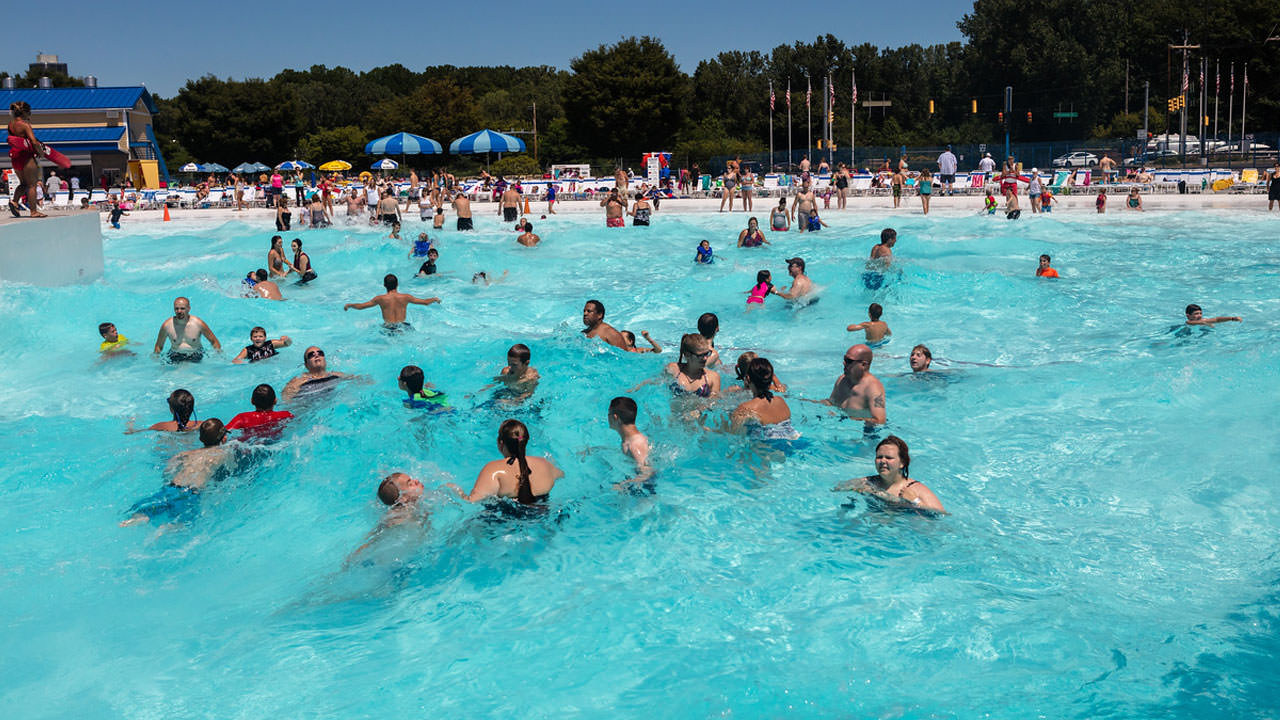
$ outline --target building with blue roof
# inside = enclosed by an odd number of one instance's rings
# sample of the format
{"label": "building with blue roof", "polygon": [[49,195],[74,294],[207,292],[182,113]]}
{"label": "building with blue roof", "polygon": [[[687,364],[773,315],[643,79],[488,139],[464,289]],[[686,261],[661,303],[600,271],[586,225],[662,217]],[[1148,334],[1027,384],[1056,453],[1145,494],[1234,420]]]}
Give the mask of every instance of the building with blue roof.
{"label": "building with blue roof", "polygon": [[[111,186],[121,185],[128,176],[135,187],[157,188],[170,180],[153,128],[153,117],[157,110],[154,100],[144,86],[129,87],[0,88],[0,107],[8,108],[11,103],[25,101],[32,107],[31,122],[37,139],[60,151],[72,161],[72,168],[67,171],[58,170],[60,176],[79,176],[83,187],[97,186],[104,175]],[[0,142],[7,142],[7,131],[0,127]]]}

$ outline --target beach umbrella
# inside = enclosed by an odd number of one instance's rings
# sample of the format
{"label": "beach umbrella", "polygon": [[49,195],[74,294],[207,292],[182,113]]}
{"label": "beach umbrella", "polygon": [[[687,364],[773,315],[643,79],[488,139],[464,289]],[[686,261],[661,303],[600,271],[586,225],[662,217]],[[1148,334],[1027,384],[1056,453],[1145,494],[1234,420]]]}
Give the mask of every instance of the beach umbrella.
{"label": "beach umbrella", "polygon": [[369,142],[365,147],[364,152],[369,155],[384,155],[443,154],[443,149],[440,143],[432,139],[406,132],[402,132],[379,138]]}
{"label": "beach umbrella", "polygon": [[232,172],[239,174],[254,172],[257,170],[254,164],[246,162],[243,162],[232,169]]}
{"label": "beach umbrella", "polygon": [[203,172],[201,166],[193,162],[189,162],[179,168],[179,172],[190,173]]}
{"label": "beach umbrella", "polygon": [[207,163],[202,168],[202,172],[215,173],[225,173],[229,172],[228,168],[218,163]]}
{"label": "beach umbrella", "polygon": [[318,168],[322,171],[329,172],[340,172],[352,169],[351,164],[343,160],[335,160],[323,164]]}
{"label": "beach umbrella", "polygon": [[523,141],[513,136],[485,129],[455,140],[450,144],[450,154],[477,154],[493,152],[525,152],[526,146]]}
{"label": "beach umbrella", "polygon": [[372,169],[379,170],[393,170],[399,167],[400,164],[388,158],[384,158],[384,159],[377,161],[372,165]]}
{"label": "beach umbrella", "polygon": [[252,167],[254,172],[265,172],[271,170],[272,168],[259,162],[253,162]]}
{"label": "beach umbrella", "polygon": [[291,161],[286,161],[276,166],[277,170],[293,171],[295,170],[314,169],[315,166],[304,161],[296,160],[289,160]]}

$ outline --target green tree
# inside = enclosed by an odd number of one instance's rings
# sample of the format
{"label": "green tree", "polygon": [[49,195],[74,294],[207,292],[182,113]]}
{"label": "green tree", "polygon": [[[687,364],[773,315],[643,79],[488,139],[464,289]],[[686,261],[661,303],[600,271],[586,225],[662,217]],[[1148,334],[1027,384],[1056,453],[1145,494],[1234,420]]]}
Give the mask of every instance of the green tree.
{"label": "green tree", "polygon": [[319,130],[303,138],[298,145],[298,154],[301,159],[308,160],[318,165],[331,160],[342,159],[355,164],[362,164],[366,157],[362,149],[368,141],[367,133],[359,127],[349,125],[340,127]]}
{"label": "green tree", "polygon": [[541,176],[543,171],[530,155],[523,154],[506,155],[501,159],[493,163],[490,167],[490,172],[495,175],[510,176]]}
{"label": "green tree", "polygon": [[566,84],[565,109],[572,137],[580,141],[594,154],[601,156],[638,158],[644,151],[659,149],[670,141],[682,126],[689,89],[688,77],[679,70],[674,59],[657,39],[631,37],[611,46],[603,45],[574,59],[571,64],[574,74]]}
{"label": "green tree", "polygon": [[363,124],[369,133],[369,139],[402,131],[410,132],[435,139],[445,147],[454,139],[479,129],[479,119],[470,90],[463,89],[448,80],[428,80],[408,94],[391,98],[370,109]]}
{"label": "green tree", "polygon": [[296,98],[291,89],[279,84],[257,80],[237,82],[207,76],[190,82],[170,101],[158,101],[159,113],[155,124],[202,161],[219,161],[229,165],[251,159],[272,163],[287,159],[296,153],[297,141],[301,138],[303,122]]}

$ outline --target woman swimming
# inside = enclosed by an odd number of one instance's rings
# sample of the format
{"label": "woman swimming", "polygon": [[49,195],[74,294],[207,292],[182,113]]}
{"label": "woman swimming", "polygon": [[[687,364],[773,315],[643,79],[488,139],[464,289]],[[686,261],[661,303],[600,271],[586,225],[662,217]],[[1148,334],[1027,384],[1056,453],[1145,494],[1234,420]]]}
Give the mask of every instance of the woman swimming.
{"label": "woman swimming", "polygon": [[529,435],[528,428],[520,420],[508,419],[500,425],[497,440],[498,448],[502,455],[502,459],[490,461],[481,469],[470,493],[465,495],[457,486],[453,486],[468,502],[476,502],[492,497],[511,498],[523,505],[535,505],[545,503],[555,482],[565,474],[551,461],[540,457],[528,457],[526,452]]}
{"label": "woman swimming", "polygon": [[896,436],[890,435],[877,445],[875,460],[877,474],[850,480],[837,486],[834,491],[853,490],[857,492],[873,495],[894,505],[944,513],[944,509],[936,495],[920,481],[908,478],[910,458],[907,443]]}
{"label": "woman swimming", "polygon": [[678,360],[667,365],[665,371],[673,377],[669,386],[674,395],[691,395],[702,398],[708,398],[720,395],[721,379],[717,372],[707,369],[707,363],[714,352],[708,340],[700,334],[690,333],[682,336]]}
{"label": "woman swimming", "polygon": [[[757,353],[751,351],[747,351],[740,354],[735,366],[735,377],[742,382],[742,386],[734,386],[728,389],[737,392],[751,392],[751,387],[747,377],[747,373],[750,362],[758,357]],[[775,393],[785,393],[787,390],[787,386],[779,380],[775,374],[771,385],[769,389]]]}
{"label": "woman swimming", "polygon": [[746,374],[746,385],[752,393],[752,398],[740,404],[731,415],[732,428],[737,431],[745,429],[749,437],[760,440],[794,440],[800,437],[790,422],[791,412],[785,400],[773,394],[774,375],[771,363],[766,358],[756,357],[748,363]]}
{"label": "woman swimming", "polygon": [[770,244],[763,233],[759,228],[757,218],[751,217],[748,222],[748,227],[740,232],[737,244],[738,247],[758,247],[766,244]]}
{"label": "woman swimming", "polygon": [[173,391],[168,398],[167,402],[173,420],[158,422],[143,430],[135,430],[131,419],[128,424],[125,433],[130,434],[143,431],[182,432],[194,431],[199,428],[199,423],[194,420],[194,397],[188,390],[179,388]]}

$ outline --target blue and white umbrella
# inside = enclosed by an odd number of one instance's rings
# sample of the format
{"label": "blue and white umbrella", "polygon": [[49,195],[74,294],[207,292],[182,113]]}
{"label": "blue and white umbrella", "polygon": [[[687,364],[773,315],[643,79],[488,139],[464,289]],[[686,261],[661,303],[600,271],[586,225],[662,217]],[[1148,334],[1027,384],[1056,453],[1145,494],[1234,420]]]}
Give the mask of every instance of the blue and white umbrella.
{"label": "blue and white umbrella", "polygon": [[272,168],[259,162],[253,162],[253,171],[259,172],[263,172],[271,170]]}
{"label": "blue and white umbrella", "polygon": [[258,171],[257,165],[253,163],[243,162],[232,169],[232,172],[239,174],[249,173]]}
{"label": "blue and white umbrella", "polygon": [[450,144],[450,154],[479,154],[493,152],[523,152],[526,148],[525,143],[516,137],[486,129],[455,140]]}
{"label": "blue and white umbrella", "polygon": [[393,170],[399,167],[398,163],[388,158],[384,158],[384,159],[377,161],[372,165],[372,169],[377,170]]}
{"label": "blue and white umbrella", "polygon": [[443,149],[440,143],[432,139],[406,132],[401,132],[370,141],[365,147],[364,152],[369,155],[399,155],[422,154],[443,154]]}
{"label": "blue and white umbrella", "polygon": [[292,171],[296,170],[314,169],[314,165],[301,160],[291,160],[282,163],[275,167],[278,170]]}
{"label": "blue and white umbrella", "polygon": [[229,172],[228,168],[218,163],[207,163],[201,167],[202,172],[215,173],[224,173]]}
{"label": "blue and white umbrella", "polygon": [[178,171],[186,173],[188,172],[193,173],[198,172],[202,172],[203,170],[201,166],[193,162],[190,162],[180,167]]}

